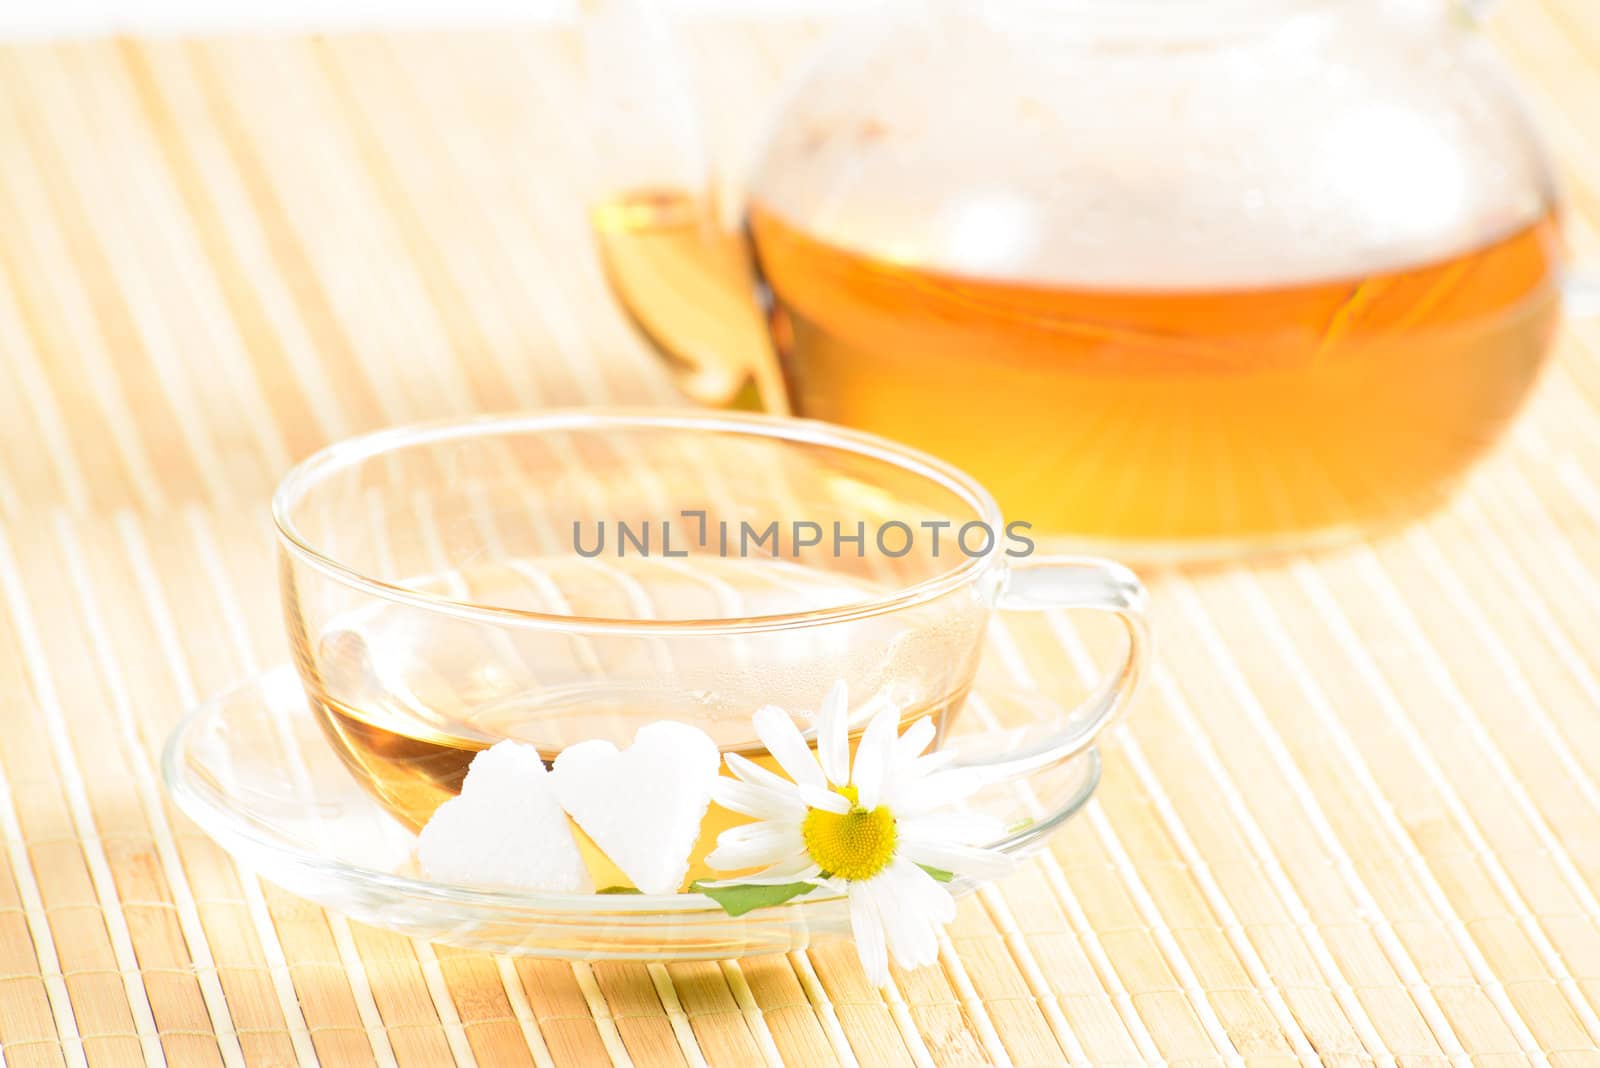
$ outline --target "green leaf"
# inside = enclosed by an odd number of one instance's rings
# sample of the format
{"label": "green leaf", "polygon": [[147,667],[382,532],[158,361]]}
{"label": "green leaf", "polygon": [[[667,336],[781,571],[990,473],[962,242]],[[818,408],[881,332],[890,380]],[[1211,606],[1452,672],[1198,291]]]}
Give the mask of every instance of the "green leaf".
{"label": "green leaf", "polygon": [[706,887],[699,880],[690,886],[691,891],[703,894],[711,898],[731,916],[740,916],[755,909],[779,904],[816,889],[809,881],[774,885],[742,884],[718,887]]}
{"label": "green leaf", "polygon": [[614,885],[597,890],[596,893],[604,895],[626,895],[630,894],[635,895],[643,893],[636,888],[630,886]]}
{"label": "green leaf", "polygon": [[926,865],[917,865],[939,883],[948,883],[952,881],[954,877],[952,872],[936,868]]}

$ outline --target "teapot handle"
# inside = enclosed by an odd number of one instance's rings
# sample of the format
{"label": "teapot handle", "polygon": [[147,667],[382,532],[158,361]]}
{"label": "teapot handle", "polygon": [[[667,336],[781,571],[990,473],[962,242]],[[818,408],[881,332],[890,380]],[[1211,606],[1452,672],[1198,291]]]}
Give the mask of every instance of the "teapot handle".
{"label": "teapot handle", "polygon": [[[1561,288],[1565,312],[1569,317],[1584,319],[1600,318],[1600,265],[1592,262],[1578,262],[1568,268],[1561,282]],[[1460,6],[1474,22],[1481,22],[1500,6],[1501,0],[1457,0]]]}
{"label": "teapot handle", "polygon": [[687,65],[681,61],[679,44],[658,0],[581,0],[581,24],[586,86],[585,124],[589,137],[590,226],[608,285],[630,322],[664,361],[687,398],[703,405],[788,412],[771,336],[758,304],[751,258],[743,235],[720,216],[715,172],[705,142]]}

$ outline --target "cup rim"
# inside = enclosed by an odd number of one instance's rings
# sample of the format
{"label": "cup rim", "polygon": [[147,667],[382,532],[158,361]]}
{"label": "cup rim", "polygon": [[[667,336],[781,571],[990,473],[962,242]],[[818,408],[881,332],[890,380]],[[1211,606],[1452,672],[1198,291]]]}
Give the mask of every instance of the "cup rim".
{"label": "cup rim", "polygon": [[954,568],[876,597],[828,608],[750,616],[667,620],[572,616],[470,602],[416,590],[373,577],[319,550],[297,527],[291,514],[299,500],[326,476],[400,448],[457,440],[561,430],[640,428],[705,431],[755,436],[841,449],[897,466],[955,493],[974,508],[975,517],[999,531],[1002,515],[991,494],[974,478],[951,464],[879,436],[815,420],[753,413],[711,412],[680,413],[653,408],[562,408],[538,413],[451,418],[401,425],[362,434],[328,445],[295,465],[281,480],[272,496],[271,513],[281,547],[328,578],[378,597],[466,620],[531,629],[620,634],[699,633],[726,634],[760,632],[859,620],[927,602],[975,580],[1000,553],[997,535],[986,553],[967,557]]}

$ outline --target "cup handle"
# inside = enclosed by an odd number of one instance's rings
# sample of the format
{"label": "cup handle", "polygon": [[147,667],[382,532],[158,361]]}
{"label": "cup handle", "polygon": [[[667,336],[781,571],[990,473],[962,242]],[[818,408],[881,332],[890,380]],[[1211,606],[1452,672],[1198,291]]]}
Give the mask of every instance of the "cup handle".
{"label": "cup handle", "polygon": [[991,756],[958,759],[957,764],[1002,779],[1023,775],[1064,760],[1083,750],[1128,704],[1148,666],[1151,650],[1146,589],[1130,569],[1111,561],[1091,557],[1047,556],[1014,561],[995,604],[1002,611],[1041,611],[1056,608],[1079,609],[1115,613],[1125,626],[1129,640],[1123,659],[1083,702],[1031,726],[1022,745]]}

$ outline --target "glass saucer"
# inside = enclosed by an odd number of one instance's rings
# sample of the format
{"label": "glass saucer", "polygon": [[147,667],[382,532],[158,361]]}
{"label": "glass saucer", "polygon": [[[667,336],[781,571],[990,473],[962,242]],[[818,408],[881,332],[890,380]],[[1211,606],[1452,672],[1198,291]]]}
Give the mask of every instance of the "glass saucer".
{"label": "glass saucer", "polygon": [[[275,884],[361,922],[432,941],[499,953],[569,959],[724,959],[803,948],[818,937],[847,933],[848,919],[843,897],[820,893],[732,918],[702,895],[580,895],[514,891],[430,882],[419,875],[412,856],[417,835],[391,816],[347,771],[322,734],[291,667],[283,665],[261,674],[193,709],[175,729],[163,751],[162,774],[175,803],[233,857]],[[971,806],[999,817],[1013,830],[995,848],[1024,856],[1089,799],[1099,779],[1100,759],[1092,747],[1021,778],[985,787]],[[1035,694],[980,688],[974,691],[947,744],[974,753],[1005,744],[1008,735],[1039,719],[1041,698]],[[968,893],[979,884],[957,879],[951,889]]]}

